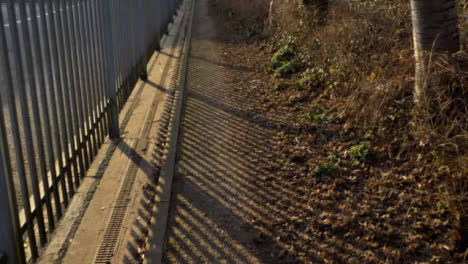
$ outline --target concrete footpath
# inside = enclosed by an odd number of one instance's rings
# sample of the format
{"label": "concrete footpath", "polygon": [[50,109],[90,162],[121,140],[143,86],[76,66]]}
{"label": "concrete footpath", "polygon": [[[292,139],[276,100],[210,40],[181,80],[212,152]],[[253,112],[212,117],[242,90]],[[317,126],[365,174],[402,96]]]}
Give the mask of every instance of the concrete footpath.
{"label": "concrete footpath", "polygon": [[[151,218],[151,206],[154,202],[156,185],[163,157],[168,125],[172,107],[174,90],[177,82],[177,73],[187,20],[186,12],[180,11],[170,28],[169,34],[162,39],[162,51],[154,53],[148,65],[149,77],[147,82],[139,81],[120,115],[122,139],[117,142],[107,141],[101,149],[54,235],[52,240],[39,259],[38,263],[64,263],[68,264],[99,263],[140,263],[144,256],[145,242],[148,236],[149,223]],[[180,10],[185,10],[185,4]]]}

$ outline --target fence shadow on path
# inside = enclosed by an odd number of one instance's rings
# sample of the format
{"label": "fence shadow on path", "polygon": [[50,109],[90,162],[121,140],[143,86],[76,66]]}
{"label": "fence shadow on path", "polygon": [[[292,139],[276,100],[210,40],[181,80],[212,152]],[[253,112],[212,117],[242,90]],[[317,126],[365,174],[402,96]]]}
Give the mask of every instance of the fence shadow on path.
{"label": "fence shadow on path", "polygon": [[[366,263],[369,245],[359,241],[349,244],[343,236],[346,226],[335,226],[323,223],[309,223],[304,219],[310,215],[323,213],[338,219],[339,209],[326,206],[330,199],[327,190],[319,190],[313,194],[322,199],[324,203],[308,204],[307,191],[286,182],[280,183],[274,179],[290,172],[289,168],[294,165],[278,158],[272,152],[277,151],[278,131],[285,129],[292,133],[301,131],[277,122],[256,117],[247,111],[253,106],[239,88],[235,76],[255,71],[251,68],[226,64],[221,58],[223,42],[213,41],[213,27],[206,26],[210,19],[206,13],[208,1],[198,0],[196,6],[194,36],[188,69],[188,76],[176,176],[174,180],[170,214],[163,263],[301,263],[305,262],[320,263],[333,260],[337,263]],[[134,235],[144,231],[150,209],[138,212],[143,220],[134,222]],[[138,263],[141,250],[139,243],[128,244],[135,256],[126,256],[124,263]],[[311,250],[297,254],[296,245],[285,242],[295,240],[307,245]],[[289,234],[280,235],[274,230],[286,224],[293,224]],[[153,156],[154,161],[162,158],[164,143],[160,142]],[[144,207],[156,194],[154,188],[148,188],[147,199],[140,202]],[[303,216],[292,215],[289,211],[303,211]],[[310,228],[317,229],[313,236],[309,236]],[[166,118],[168,123],[171,111],[168,109]],[[312,132],[316,129],[312,127],[305,130]],[[167,128],[160,133],[167,133]]]}
{"label": "fence shadow on path", "polygon": [[[184,118],[182,125],[178,170],[174,185],[173,198],[164,263],[277,263],[276,255],[287,245],[282,245],[265,229],[258,229],[256,222],[269,222],[270,212],[272,205],[265,203],[283,194],[264,189],[261,184],[261,180],[273,174],[265,169],[272,164],[268,158],[271,142],[276,136],[275,130],[263,125],[268,122],[257,122],[245,109],[248,103],[235,89],[237,84],[228,78],[228,74],[242,74],[253,69],[231,67],[223,63],[217,63],[217,47],[208,45],[195,37],[192,47],[193,51],[190,58]],[[291,255],[289,260],[296,261]],[[210,55],[205,55],[208,50]]]}
{"label": "fence shadow on path", "polygon": [[[302,219],[287,213],[287,209],[302,211],[307,215],[322,213],[333,215],[338,213],[336,209],[326,207],[327,195],[326,190],[318,192],[317,196],[323,196],[324,204],[315,209],[307,203],[307,195],[296,186],[290,186],[286,181],[283,185],[273,180],[280,173],[288,173],[288,166],[295,166],[283,160],[278,160],[273,153],[277,138],[277,126],[265,126],[265,122],[259,122],[244,111],[245,103],[236,100],[241,96],[235,86],[236,82],[225,81],[225,71],[240,75],[234,70],[209,61],[191,58],[185,110],[183,122],[179,162],[173,197],[170,225],[166,249],[165,263],[302,263],[304,259],[319,263],[332,259],[344,263],[351,257],[355,261],[366,262],[366,249],[370,246],[359,242],[350,245],[342,235],[344,230],[327,225],[318,226],[322,229],[315,237],[307,237],[309,225]],[[309,244],[315,250],[300,259],[295,255],[294,245],[284,243],[272,230],[286,223],[293,223],[297,228],[288,235]],[[327,231],[335,235],[328,238],[323,236]]]}
{"label": "fence shadow on path", "polygon": [[[304,128],[289,127],[277,121],[255,116],[248,111],[255,106],[238,86],[247,84],[238,82],[237,76],[251,74],[257,69],[226,64],[221,56],[226,43],[216,40],[215,30],[207,13],[208,1],[199,0],[196,7],[192,47],[188,69],[184,115],[180,140],[178,169],[174,185],[164,263],[301,263],[305,262],[320,263],[332,260],[338,263],[366,263],[370,246],[361,241],[349,243],[343,235],[348,227],[364,229],[351,223],[340,225],[308,221],[312,215],[325,214],[339,220],[340,209],[327,206],[330,199],[328,190],[318,190],[314,193],[321,202],[313,205],[309,204],[308,195],[311,191],[291,184],[287,181],[277,181],[279,175],[293,177],[290,168],[295,165],[275,154],[278,150],[278,133],[286,129],[289,133],[316,132],[316,127]],[[282,226],[295,226],[287,234],[275,232]],[[295,249],[299,245],[307,245],[307,249]],[[290,212],[302,212],[301,216]]]}

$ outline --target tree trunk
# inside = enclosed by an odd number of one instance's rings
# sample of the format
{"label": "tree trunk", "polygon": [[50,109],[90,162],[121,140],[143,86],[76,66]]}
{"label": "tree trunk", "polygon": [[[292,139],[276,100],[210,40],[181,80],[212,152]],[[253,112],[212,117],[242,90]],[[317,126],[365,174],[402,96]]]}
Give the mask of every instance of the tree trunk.
{"label": "tree trunk", "polygon": [[460,43],[457,25],[457,21],[456,0],[411,0],[411,5],[413,29],[413,35],[415,54],[416,69],[415,74],[415,83],[414,100],[417,107],[422,108],[427,107],[426,82],[430,59],[433,52],[451,53],[459,51]]}
{"label": "tree trunk", "polygon": [[271,29],[273,27],[274,19],[274,7],[275,1],[273,0],[270,1],[269,11],[268,24]]}

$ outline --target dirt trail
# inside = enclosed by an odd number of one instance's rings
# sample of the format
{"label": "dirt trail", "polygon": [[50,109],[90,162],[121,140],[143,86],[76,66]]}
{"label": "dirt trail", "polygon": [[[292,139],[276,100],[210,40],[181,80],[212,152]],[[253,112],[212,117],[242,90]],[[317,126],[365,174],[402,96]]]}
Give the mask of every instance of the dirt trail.
{"label": "dirt trail", "polygon": [[225,44],[217,34],[213,19],[208,11],[210,2],[206,0],[197,0],[195,8],[192,46],[188,68],[184,117],[182,123],[181,145],[176,177],[174,181],[174,192],[168,230],[164,263],[278,263],[273,257],[281,248],[262,231],[253,229],[255,221],[267,221],[268,205],[264,203],[265,192],[258,185],[259,179],[267,177],[267,173],[263,168],[268,166],[269,141],[275,134],[254,124],[243,114],[247,106],[232,77],[239,74],[246,74],[249,70],[237,65],[226,64],[222,57]]}

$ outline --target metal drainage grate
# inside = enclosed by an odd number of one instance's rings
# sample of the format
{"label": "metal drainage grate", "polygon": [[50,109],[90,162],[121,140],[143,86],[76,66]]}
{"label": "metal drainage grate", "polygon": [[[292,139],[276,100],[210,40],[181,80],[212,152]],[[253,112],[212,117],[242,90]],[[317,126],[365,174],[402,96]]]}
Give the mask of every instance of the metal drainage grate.
{"label": "metal drainage grate", "polygon": [[103,240],[100,246],[96,256],[95,263],[97,264],[101,263],[104,264],[111,263],[114,254],[115,246],[117,242],[122,224],[123,223],[127,207],[130,200],[129,195],[132,188],[136,176],[137,168],[135,163],[132,163],[117,200],[112,212],[109,222],[106,228]]}
{"label": "metal drainage grate", "polygon": [[[130,195],[138,170],[140,162],[136,153],[132,153],[133,149],[127,149],[127,154],[133,157],[134,162],[132,162],[128,170],[121,189],[112,212],[111,216],[106,228],[104,236],[95,258],[95,264],[108,264],[112,263],[115,251],[115,247],[119,238],[121,227],[123,223],[128,205],[130,201]],[[142,132],[143,139],[147,138],[150,131],[150,122],[146,122]],[[148,142],[145,140],[137,140],[135,145],[136,149],[141,149],[145,147]],[[156,98],[154,98],[148,117],[154,116],[157,106]],[[182,30],[178,30],[175,43],[179,43],[181,39],[182,35],[180,34]],[[172,86],[176,84],[175,80],[176,80],[179,74],[179,70],[177,67],[174,81],[173,79],[171,85]],[[185,15],[184,13],[181,20],[184,21]],[[175,45],[170,48],[174,50],[176,46]],[[176,61],[176,65],[180,66]]]}

